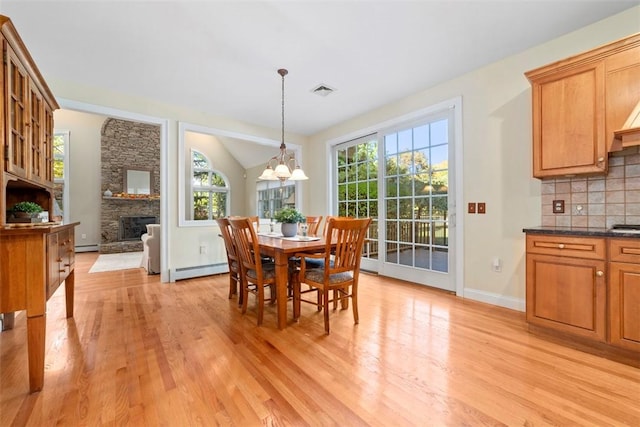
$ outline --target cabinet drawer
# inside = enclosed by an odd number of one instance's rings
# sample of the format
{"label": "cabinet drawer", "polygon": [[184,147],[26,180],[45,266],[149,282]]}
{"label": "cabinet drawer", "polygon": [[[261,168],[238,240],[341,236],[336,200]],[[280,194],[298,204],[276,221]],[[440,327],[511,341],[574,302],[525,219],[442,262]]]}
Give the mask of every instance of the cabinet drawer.
{"label": "cabinet drawer", "polygon": [[527,249],[527,253],[543,254],[548,255],[572,257],[590,259],[597,259],[604,260],[606,255],[606,246],[604,238],[573,237],[553,235],[535,235],[529,234],[526,239]]}
{"label": "cabinet drawer", "polygon": [[640,264],[640,239],[609,239],[609,257],[611,262],[623,262]]}

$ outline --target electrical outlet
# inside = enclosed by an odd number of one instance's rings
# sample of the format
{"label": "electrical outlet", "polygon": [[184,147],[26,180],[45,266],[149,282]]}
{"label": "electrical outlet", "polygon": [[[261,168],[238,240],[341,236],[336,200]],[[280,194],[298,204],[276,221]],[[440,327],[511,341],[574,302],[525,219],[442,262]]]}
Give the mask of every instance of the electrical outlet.
{"label": "electrical outlet", "polygon": [[468,213],[471,214],[475,214],[476,212],[476,203],[472,202],[469,202],[468,205]]}
{"label": "electrical outlet", "polygon": [[486,212],[486,206],[485,202],[481,202],[477,203],[477,210],[478,214],[485,214]]}
{"label": "electrical outlet", "polygon": [[565,201],[563,200],[553,200],[553,213],[560,213],[560,214],[565,212]]}
{"label": "electrical outlet", "polygon": [[201,244],[200,247],[200,254],[207,254],[207,246],[205,244]]}

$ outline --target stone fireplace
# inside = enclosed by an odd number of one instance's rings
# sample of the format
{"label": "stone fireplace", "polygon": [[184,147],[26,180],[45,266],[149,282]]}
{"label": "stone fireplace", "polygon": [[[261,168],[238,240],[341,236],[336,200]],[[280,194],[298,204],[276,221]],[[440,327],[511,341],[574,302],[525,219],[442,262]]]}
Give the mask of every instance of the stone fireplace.
{"label": "stone fireplace", "polygon": [[[101,239],[99,253],[113,253],[142,251],[142,243],[140,236],[146,232],[146,224],[160,222],[160,126],[110,118],[104,121],[101,132],[101,183],[103,195],[101,203]],[[128,194],[125,185],[128,170],[150,171],[150,194]]]}

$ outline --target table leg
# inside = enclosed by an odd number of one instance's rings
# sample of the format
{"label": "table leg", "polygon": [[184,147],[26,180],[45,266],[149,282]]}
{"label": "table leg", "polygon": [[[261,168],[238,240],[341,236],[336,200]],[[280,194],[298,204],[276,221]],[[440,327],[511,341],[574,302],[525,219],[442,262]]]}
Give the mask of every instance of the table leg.
{"label": "table leg", "polygon": [[287,254],[276,252],[275,257],[276,290],[277,296],[277,323],[279,329],[285,329],[287,322],[287,305],[288,297],[287,293],[288,271],[288,259]]}
{"label": "table leg", "polygon": [[74,302],[74,290],[75,276],[75,272],[76,271],[72,270],[65,280],[65,287],[66,309],[66,318],[73,318]]}
{"label": "table leg", "polygon": [[7,312],[9,313],[5,313],[1,316],[3,316],[2,329],[3,331],[13,329],[14,326],[15,312]]}
{"label": "table leg", "polygon": [[40,316],[27,317],[28,351],[29,380],[30,390],[31,393],[42,390],[44,379],[44,361],[45,339],[46,315],[38,315]]}

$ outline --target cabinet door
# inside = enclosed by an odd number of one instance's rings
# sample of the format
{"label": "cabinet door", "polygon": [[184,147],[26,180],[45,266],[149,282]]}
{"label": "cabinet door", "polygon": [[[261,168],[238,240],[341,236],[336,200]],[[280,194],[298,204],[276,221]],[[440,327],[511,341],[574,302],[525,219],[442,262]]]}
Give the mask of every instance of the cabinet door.
{"label": "cabinet door", "polygon": [[527,254],[527,292],[526,311],[527,321],[533,324],[605,342],[606,337],[606,299],[605,264],[604,260],[595,260],[532,254]]}
{"label": "cabinet door", "polygon": [[6,83],[7,105],[6,117],[5,121],[7,124],[7,143],[5,149],[6,171],[11,173],[17,176],[27,178],[28,169],[29,165],[28,160],[28,152],[29,152],[27,131],[28,115],[28,83],[27,74],[13,50],[6,44],[7,54]]}
{"label": "cabinet door", "polygon": [[609,303],[609,339],[611,344],[623,348],[640,351],[640,242],[636,239],[610,239],[609,251],[611,259],[609,277],[608,299]]}
{"label": "cabinet door", "polygon": [[623,125],[640,100],[640,45],[631,49],[624,50],[609,57],[605,60],[606,74],[606,138],[610,151],[615,151],[624,148],[621,140],[614,138],[614,132],[621,129]]}
{"label": "cabinet door", "polygon": [[75,258],[74,245],[74,230],[65,230],[58,233],[59,235],[59,258],[61,261],[60,267],[61,281],[64,281],[74,267]]}
{"label": "cabinet door", "polygon": [[42,149],[43,155],[43,182],[46,186],[53,187],[54,179],[54,164],[53,141],[54,136],[53,125],[53,109],[44,101],[43,110],[43,117],[44,121],[42,142],[43,141]]}
{"label": "cabinet door", "polygon": [[29,148],[29,164],[28,177],[35,182],[42,183],[44,180],[44,175],[43,168],[44,164],[43,147],[43,137],[44,133],[43,128],[44,121],[43,116],[43,99],[35,85],[31,81],[29,84],[29,125],[27,131],[27,135],[28,139],[27,144]]}
{"label": "cabinet door", "polygon": [[61,282],[60,276],[61,262],[59,254],[59,248],[58,233],[51,233],[46,235],[47,243],[47,280],[46,299],[48,300],[57,289]]}
{"label": "cabinet door", "polygon": [[604,88],[604,62],[600,62],[546,75],[532,82],[533,108],[533,175],[540,178],[544,177],[591,173],[607,173],[607,148],[605,143]]}

